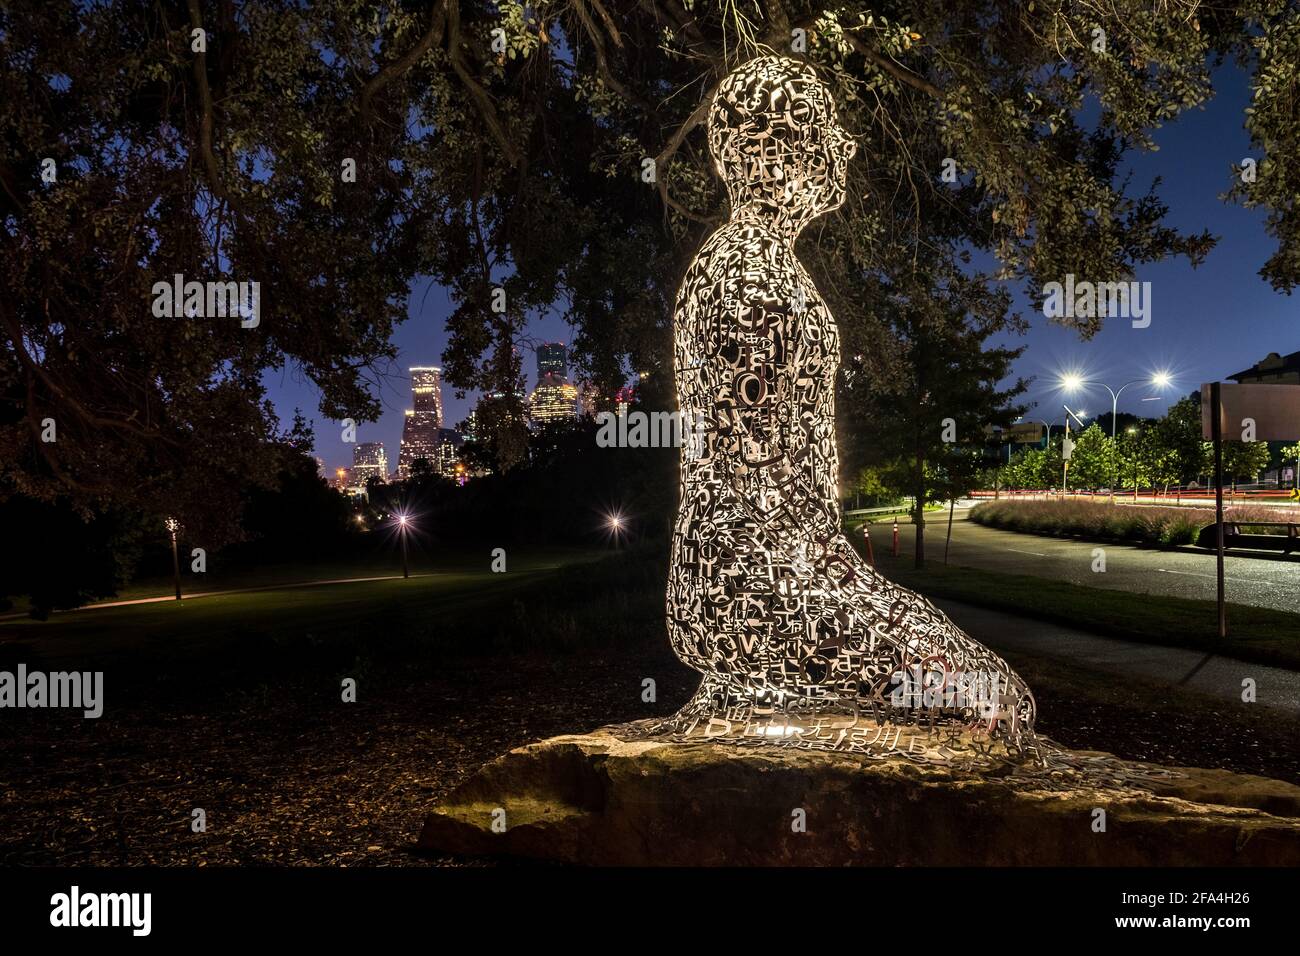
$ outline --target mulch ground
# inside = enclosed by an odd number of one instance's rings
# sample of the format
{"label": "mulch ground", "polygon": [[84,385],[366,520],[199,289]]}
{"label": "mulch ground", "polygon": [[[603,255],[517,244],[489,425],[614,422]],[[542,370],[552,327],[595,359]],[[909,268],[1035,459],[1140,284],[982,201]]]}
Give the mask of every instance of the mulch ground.
{"label": "mulch ground", "polygon": [[[435,673],[361,674],[357,703],[343,704],[333,678],[193,698],[151,697],[144,685],[96,721],[58,712],[6,711],[0,725],[0,865],[484,865],[480,862],[416,855],[411,848],[427,808],[483,763],[524,742],[673,711],[688,698],[696,679],[663,648],[632,648],[603,656],[510,657],[496,660],[462,659],[440,665]],[[1040,731],[1070,747],[1105,750],[1129,759],[1224,768],[1300,782],[1300,720],[1254,705],[1233,706],[1181,691],[1080,671],[1056,661],[1020,657],[1012,660],[1040,699]],[[644,677],[658,681],[658,703],[641,702]],[[206,811],[207,832],[191,832],[193,809]]]}

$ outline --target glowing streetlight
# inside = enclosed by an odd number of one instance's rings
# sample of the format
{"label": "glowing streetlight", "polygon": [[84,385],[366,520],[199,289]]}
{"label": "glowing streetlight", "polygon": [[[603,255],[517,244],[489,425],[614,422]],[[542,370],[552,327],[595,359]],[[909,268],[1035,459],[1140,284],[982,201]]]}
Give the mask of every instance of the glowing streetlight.
{"label": "glowing streetlight", "polygon": [[605,524],[609,534],[617,546],[626,528],[626,520],[618,511],[605,515]]}
{"label": "glowing streetlight", "polygon": [[178,551],[178,533],[180,525],[179,521],[173,517],[167,517],[164,523],[170,535],[174,574],[175,596],[178,601],[182,599],[180,577]]}
{"label": "glowing streetlight", "polygon": [[410,516],[404,513],[399,513],[396,515],[401,543],[403,575],[404,578],[409,578],[409,572],[407,538],[408,527],[410,526]]}
{"label": "glowing streetlight", "polygon": [[1061,376],[1060,387],[1070,393],[1086,387],[1102,387],[1112,396],[1112,436],[1111,453],[1113,468],[1113,474],[1111,492],[1111,504],[1115,503],[1114,485],[1118,484],[1118,457],[1116,453],[1116,424],[1118,398],[1127,387],[1140,384],[1149,384],[1159,389],[1163,389],[1171,385],[1171,376],[1165,371],[1154,373],[1148,378],[1126,382],[1116,390],[1103,383],[1085,380],[1077,373],[1066,373]]}

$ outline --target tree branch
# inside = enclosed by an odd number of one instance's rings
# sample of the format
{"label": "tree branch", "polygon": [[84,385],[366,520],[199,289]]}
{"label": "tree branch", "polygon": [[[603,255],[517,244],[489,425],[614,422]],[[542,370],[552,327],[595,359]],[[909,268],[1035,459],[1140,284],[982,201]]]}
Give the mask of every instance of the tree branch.
{"label": "tree branch", "polygon": [[942,90],[928,81],[875,51],[866,43],[847,29],[843,32],[854,49],[870,62],[899,81],[941,101],[945,97]]}
{"label": "tree branch", "polygon": [[671,136],[661,153],[655,159],[655,172],[658,191],[665,205],[692,220],[705,225],[717,225],[717,219],[701,216],[687,209],[671,197],[668,191],[666,174],[668,163],[678,150],[689,133],[703,122],[711,106],[722,81],[718,79],[711,85],[696,108]]}
{"label": "tree branch", "polygon": [[460,18],[458,4],[453,0],[449,0],[447,7],[449,34],[449,56],[454,70],[477,104],[481,115],[490,132],[509,160],[512,165],[522,165],[521,159],[502,128],[490,97],[480,84],[472,77],[464,65],[460,49]]}
{"label": "tree branch", "polygon": [[371,101],[378,92],[412,67],[432,49],[442,41],[447,18],[445,4],[439,3],[434,6],[431,23],[428,29],[408,52],[379,70],[373,77],[369,79],[359,94],[359,109],[363,122],[369,123],[371,116]]}
{"label": "tree branch", "polygon": [[[206,72],[206,51],[195,54],[193,67],[200,96],[200,154],[206,168],[212,189],[223,198],[228,198],[218,162],[213,151],[213,114],[211,93]],[[202,16],[198,0],[187,0],[192,29],[202,29]]]}

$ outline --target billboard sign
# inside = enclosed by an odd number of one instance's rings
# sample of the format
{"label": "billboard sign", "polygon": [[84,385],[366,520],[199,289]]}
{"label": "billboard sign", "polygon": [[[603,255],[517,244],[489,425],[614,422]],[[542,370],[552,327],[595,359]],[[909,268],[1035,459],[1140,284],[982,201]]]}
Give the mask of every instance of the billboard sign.
{"label": "billboard sign", "polygon": [[[1247,440],[1268,441],[1289,441],[1300,439],[1300,385],[1220,383],[1222,436],[1227,440],[1242,440],[1244,434],[1250,433],[1253,437]],[[1202,435],[1207,440],[1212,439],[1211,384],[1202,384],[1201,391]]]}

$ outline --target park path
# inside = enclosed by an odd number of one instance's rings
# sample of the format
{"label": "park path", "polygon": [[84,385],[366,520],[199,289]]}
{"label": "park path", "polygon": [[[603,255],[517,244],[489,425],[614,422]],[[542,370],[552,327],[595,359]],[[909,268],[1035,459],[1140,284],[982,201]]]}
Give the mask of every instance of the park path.
{"label": "park path", "polygon": [[[986,527],[969,520],[969,511],[959,507],[955,512],[949,563],[990,571],[1046,578],[1088,587],[1215,601],[1215,562],[1213,552],[1160,550],[1021,533]],[[1229,555],[1225,559],[1226,595],[1228,602],[1300,613],[1300,560]],[[947,514],[927,513],[926,556],[929,561],[943,561]],[[890,531],[888,523],[873,526],[872,541],[877,550],[889,547]],[[900,551],[907,556],[913,554],[914,528],[900,525]],[[1104,550],[1105,572],[1094,572],[1095,548]]]}
{"label": "park path", "polygon": [[1300,713],[1300,672],[1242,661],[1205,652],[1146,644],[1095,635],[1056,624],[1033,620],[948,599],[929,599],[967,633],[995,651],[1020,650],[1036,655],[1055,657],[1110,672],[1143,677],[1208,694],[1216,698],[1241,703],[1243,678],[1255,680],[1257,701],[1262,705]]}

